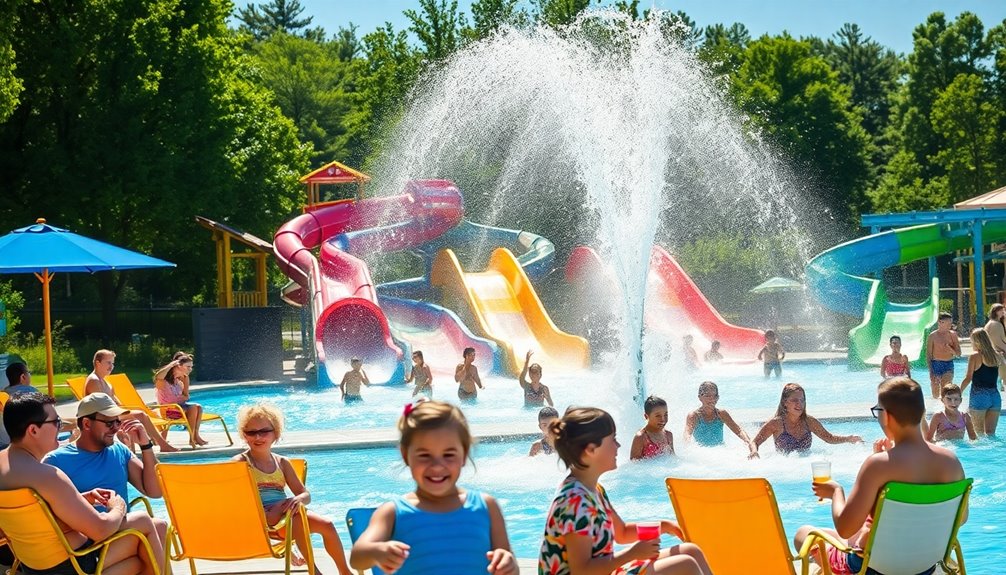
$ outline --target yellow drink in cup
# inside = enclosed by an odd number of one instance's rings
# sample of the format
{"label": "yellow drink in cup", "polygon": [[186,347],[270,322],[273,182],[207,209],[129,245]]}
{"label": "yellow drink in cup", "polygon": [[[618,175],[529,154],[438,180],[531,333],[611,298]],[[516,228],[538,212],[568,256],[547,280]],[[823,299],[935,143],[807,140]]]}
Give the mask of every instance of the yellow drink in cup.
{"label": "yellow drink in cup", "polygon": [[[812,475],[814,483],[824,483],[831,480],[831,461],[817,461],[812,463]],[[819,502],[823,502],[823,499],[819,498]]]}

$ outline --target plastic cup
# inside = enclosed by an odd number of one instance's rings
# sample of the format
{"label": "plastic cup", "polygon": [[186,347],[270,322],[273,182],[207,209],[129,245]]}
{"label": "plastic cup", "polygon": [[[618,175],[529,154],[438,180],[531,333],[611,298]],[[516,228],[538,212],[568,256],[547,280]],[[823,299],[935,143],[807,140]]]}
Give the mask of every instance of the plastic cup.
{"label": "plastic cup", "polygon": [[[812,475],[814,483],[823,483],[831,480],[831,461],[816,461],[812,463]],[[823,502],[823,499],[819,498],[819,502]]]}
{"label": "plastic cup", "polygon": [[659,521],[646,521],[642,522],[636,522],[636,529],[638,540],[646,540],[659,539],[661,534],[661,525]]}

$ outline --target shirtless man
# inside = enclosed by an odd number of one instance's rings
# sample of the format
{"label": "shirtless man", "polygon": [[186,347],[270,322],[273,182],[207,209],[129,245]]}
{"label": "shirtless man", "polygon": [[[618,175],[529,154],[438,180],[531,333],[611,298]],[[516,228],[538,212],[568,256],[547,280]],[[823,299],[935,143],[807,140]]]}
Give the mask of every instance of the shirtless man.
{"label": "shirtless man", "polygon": [[[152,562],[141,542],[136,537],[125,537],[112,543],[104,559],[104,573],[111,575],[154,574],[156,567],[164,564],[164,550],[151,519],[144,511],[128,513],[125,499],[108,489],[96,489],[80,494],[63,471],[39,461],[45,454],[57,448],[57,434],[61,421],[56,412],[53,398],[34,392],[29,392],[11,398],[4,408],[3,423],[12,440],[11,447],[0,452],[0,490],[11,490],[28,487],[34,489],[47,503],[61,524],[69,544],[76,550],[104,540],[124,529],[137,529],[148,539],[154,556]],[[58,555],[55,563],[27,565],[34,573],[48,574],[75,572],[68,558],[60,564]],[[101,554],[100,549],[78,559],[86,572],[94,572]],[[108,510],[100,513],[94,508],[99,505]]]}
{"label": "shirtless man", "polygon": [[454,380],[459,383],[458,396],[461,401],[473,402],[477,397],[478,393],[476,387],[480,389],[484,389],[479,376],[477,368],[474,364],[475,354],[475,349],[472,347],[466,347],[463,352],[463,363],[456,366]]}
{"label": "shirtless man", "polygon": [[[106,377],[112,373],[115,365],[115,353],[105,349],[99,349],[95,354],[93,360],[93,371],[86,377],[84,395],[89,395],[93,393],[104,393],[111,397],[117,405],[122,406],[122,403],[115,394],[112,386],[105,381]],[[148,415],[140,411],[129,411],[121,417],[125,419],[136,419],[142,424],[148,435],[157,445],[161,452],[175,452],[179,450],[167,442],[153,424]],[[119,439],[132,449],[132,442],[127,434],[119,434]]]}
{"label": "shirtless man", "polygon": [[938,328],[928,335],[926,347],[926,357],[929,370],[932,397],[939,399],[942,386],[953,383],[954,366],[952,361],[961,355],[961,348],[957,334],[952,329],[952,315],[947,312],[941,312],[938,317]]}
{"label": "shirtless man", "polygon": [[[935,484],[955,482],[965,478],[962,466],[954,452],[943,447],[929,443],[924,439],[920,425],[926,410],[924,395],[920,386],[908,376],[896,376],[886,380],[878,387],[878,404],[871,410],[878,421],[885,437],[874,443],[874,453],[865,460],[847,497],[841,485],[834,481],[812,484],[813,491],[818,497],[831,500],[834,529],[820,529],[837,538],[844,539],[850,547],[862,549],[867,542],[872,524],[872,514],[878,495],[885,484],[892,481],[919,484]],[[859,573],[862,567],[862,558],[854,553],[844,554],[828,544],[828,557],[823,559],[829,562],[833,573]],[[804,525],[796,533],[794,543],[799,550],[813,527]],[[925,529],[927,525],[919,525],[918,529]]]}
{"label": "shirtless man", "polygon": [[370,381],[362,367],[362,361],[354,356],[351,360],[351,370],[346,372],[340,384],[340,388],[344,402],[348,403],[363,400],[360,391],[362,385],[370,385]]}

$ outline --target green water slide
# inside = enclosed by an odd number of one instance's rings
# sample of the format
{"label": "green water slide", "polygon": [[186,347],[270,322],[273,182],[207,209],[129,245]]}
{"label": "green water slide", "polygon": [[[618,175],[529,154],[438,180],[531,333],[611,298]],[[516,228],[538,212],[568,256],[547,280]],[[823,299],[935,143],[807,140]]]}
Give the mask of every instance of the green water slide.
{"label": "green water slide", "polygon": [[[925,340],[929,332],[934,328],[939,310],[938,278],[932,278],[929,297],[918,303],[895,303],[890,301],[882,281],[867,276],[880,273],[883,269],[971,248],[973,241],[967,224],[927,224],[882,232],[841,244],[823,252],[809,262],[806,269],[806,281],[811,292],[824,307],[836,312],[862,318],[862,322],[849,331],[849,367],[863,369],[878,365],[888,352],[887,342],[892,335],[901,336],[903,344],[902,350],[916,367],[925,367]],[[982,229],[981,240],[983,244],[1006,241],[1006,222],[987,222]]]}

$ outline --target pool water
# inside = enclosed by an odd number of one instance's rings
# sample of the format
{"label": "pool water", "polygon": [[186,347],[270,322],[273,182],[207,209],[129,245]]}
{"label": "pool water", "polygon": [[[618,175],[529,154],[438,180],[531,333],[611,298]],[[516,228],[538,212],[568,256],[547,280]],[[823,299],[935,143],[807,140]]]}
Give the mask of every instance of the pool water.
{"label": "pool water", "polygon": [[[874,401],[879,376],[875,370],[852,372],[843,363],[784,363],[782,379],[764,379],[760,363],[709,366],[690,373],[673,363],[663,364],[650,371],[647,386],[650,392],[668,400],[671,420],[670,431],[677,433],[683,426],[684,414],[698,407],[697,388],[702,381],[711,380],[718,384],[721,397],[719,407],[725,409],[752,408],[764,410],[763,420],[770,418],[778,403],[783,382],[797,381],[806,389],[809,414],[826,405]],[[284,409],[288,430],[359,429],[395,426],[403,405],[412,399],[412,387],[403,385],[372,386],[362,389],[364,402],[344,405],[338,388],[301,384],[229,387],[195,391],[192,398],[208,411],[223,415],[232,429],[236,429],[236,413],[241,406],[262,401],[276,403]],[[613,376],[611,371],[576,372],[567,374],[552,373],[546,368],[542,381],[548,386],[557,409],[561,412],[567,405],[634,406],[635,383]],[[464,406],[465,413],[472,424],[513,424],[515,432],[536,430],[536,410],[523,408],[523,394],[515,378],[492,377],[484,377],[485,390],[480,390],[477,404]],[[434,398],[457,403],[457,383],[441,376],[433,381]],[[638,421],[641,415],[633,412],[628,420],[615,416],[620,421]],[[957,371],[962,375],[965,368],[961,363]]]}
{"label": "pool water", "polygon": [[[808,456],[782,456],[763,445],[761,460],[747,461],[746,450],[736,438],[728,437],[726,446],[711,448],[679,445],[679,457],[662,461],[628,462],[628,447],[633,430],[620,431],[619,468],[601,477],[615,508],[626,521],[673,518],[673,510],[662,481],[667,476],[699,478],[734,477],[765,477],[773,484],[787,535],[791,538],[801,524],[831,527],[830,505],[819,504],[810,489],[811,461],[823,458],[831,460],[833,477],[849,490],[861,464],[871,451],[868,442],[880,436],[880,429],[873,421],[833,423],[827,426],[833,433],[862,435],[868,444],[827,445],[817,440]],[[479,443],[473,453],[474,465],[465,466],[460,485],[492,494],[501,502],[513,550],[518,557],[532,558],[537,556],[546,513],[557,485],[567,475],[554,456],[526,457],[529,443]],[[347,509],[355,507],[372,507],[413,489],[414,484],[396,448],[372,448],[285,453],[309,460],[308,483],[312,496],[311,508],[334,519],[348,549],[344,520]],[[998,573],[1006,559],[1006,477],[1001,462],[1003,440],[985,439],[978,442],[951,445],[961,459],[967,476],[975,479],[968,523],[961,529],[960,538],[970,573]],[[162,501],[154,501],[158,516],[166,517]],[[664,536],[664,545],[673,544],[673,539]],[[733,526],[724,525],[724,534]],[[733,527],[742,528],[741,520]]]}

